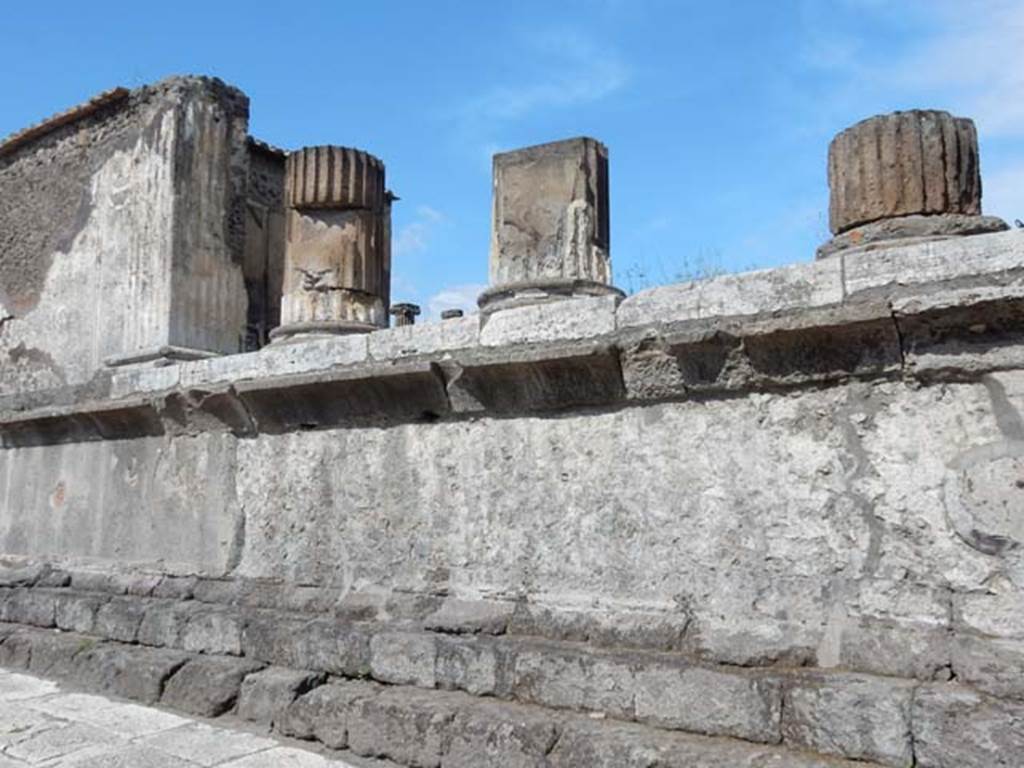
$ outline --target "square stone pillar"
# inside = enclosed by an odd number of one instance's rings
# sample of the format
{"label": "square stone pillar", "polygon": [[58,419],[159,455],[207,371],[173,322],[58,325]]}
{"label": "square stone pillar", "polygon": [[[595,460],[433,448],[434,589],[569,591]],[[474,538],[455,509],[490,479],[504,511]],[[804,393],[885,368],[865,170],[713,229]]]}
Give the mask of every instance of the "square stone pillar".
{"label": "square stone pillar", "polygon": [[139,142],[122,156],[116,154],[92,180],[96,209],[110,208],[102,232],[107,258],[123,262],[123,271],[110,275],[106,297],[121,315],[106,314],[122,349],[103,360],[109,366],[149,362],[158,364],[243,351],[246,325],[247,298],[242,265],[244,245],[244,206],[248,169],[247,140],[248,98],[215,78],[173,78],[136,93],[145,122]]}
{"label": "square stone pillar", "polygon": [[614,294],[622,296],[622,292],[611,286],[608,168],[607,148],[592,138],[574,138],[495,155],[493,161],[493,210],[490,261],[490,286],[477,300],[484,314],[505,308],[577,296]]}

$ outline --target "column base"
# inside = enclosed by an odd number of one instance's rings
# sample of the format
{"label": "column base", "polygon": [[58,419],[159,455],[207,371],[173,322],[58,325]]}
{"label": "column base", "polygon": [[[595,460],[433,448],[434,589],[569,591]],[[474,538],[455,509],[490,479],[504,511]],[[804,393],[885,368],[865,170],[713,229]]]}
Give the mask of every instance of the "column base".
{"label": "column base", "polygon": [[970,235],[1003,231],[1009,228],[1005,221],[996,217],[948,213],[929,215],[917,214],[883,219],[855,227],[837,235],[817,249],[816,258],[822,259],[841,253],[849,254],[889,247]]}
{"label": "column base", "polygon": [[270,331],[269,336],[271,343],[280,343],[301,336],[345,335],[367,333],[381,329],[373,324],[354,321],[307,321],[287,324],[278,327]]}
{"label": "column base", "polygon": [[140,364],[151,364],[155,367],[161,367],[183,362],[199,360],[222,356],[221,353],[204,350],[168,345],[164,345],[156,348],[111,356],[104,359],[104,364],[109,367],[117,367]]}
{"label": "column base", "polygon": [[479,295],[477,303],[483,316],[500,310],[579,297],[612,295],[621,298],[625,298],[625,293],[619,289],[601,282],[582,279],[564,278],[545,278],[500,284],[486,289]]}

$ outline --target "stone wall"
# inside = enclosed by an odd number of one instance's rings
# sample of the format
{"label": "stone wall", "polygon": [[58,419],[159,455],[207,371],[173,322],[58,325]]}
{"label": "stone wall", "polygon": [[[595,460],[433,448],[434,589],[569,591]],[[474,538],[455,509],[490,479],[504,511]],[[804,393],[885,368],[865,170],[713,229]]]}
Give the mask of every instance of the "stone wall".
{"label": "stone wall", "polygon": [[[894,766],[1013,766],[1024,762],[1024,480],[1024,231],[848,239],[812,263],[655,288],[624,299],[601,279],[509,283],[484,314],[347,335],[300,334],[244,354],[109,367],[65,363],[51,379],[18,368],[0,402],[0,663],[208,716],[234,711],[289,735],[410,766]],[[209,113],[198,107],[189,146],[218,161],[197,163],[190,151],[145,153],[208,182],[180,237],[194,247],[172,255],[169,320],[202,316],[176,313],[173,295],[203,296],[193,277],[223,267],[249,297],[248,330],[261,342],[280,241],[268,234],[281,209],[281,155],[236,136],[211,150]],[[47,289],[33,292],[31,274],[4,295],[9,318],[0,332],[9,354],[31,334],[55,357],[66,348],[45,335]],[[208,350],[227,325],[194,320],[212,336],[170,336]],[[65,289],[52,295],[53,311],[84,312]],[[129,130],[125,147],[149,147]]]}
{"label": "stone wall", "polygon": [[[167,355],[168,350],[179,349],[186,358],[241,350],[244,344],[247,304],[243,270],[247,223],[245,218],[250,176],[270,179],[274,172],[250,172],[250,151],[246,140],[248,101],[244,95],[218,81],[204,78],[176,78],[129,92],[121,89],[0,143],[0,315],[5,326],[0,343],[0,393],[89,384],[108,364]],[[260,266],[281,256],[277,245]],[[272,314],[269,301],[255,308]]]}

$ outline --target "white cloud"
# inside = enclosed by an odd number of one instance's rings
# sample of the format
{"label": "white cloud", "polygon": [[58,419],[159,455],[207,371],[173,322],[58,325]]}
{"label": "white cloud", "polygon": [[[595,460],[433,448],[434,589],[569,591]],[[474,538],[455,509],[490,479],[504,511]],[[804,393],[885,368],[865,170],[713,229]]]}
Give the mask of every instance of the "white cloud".
{"label": "white cloud", "polygon": [[[837,81],[831,88],[832,102],[844,106],[890,101],[894,95],[909,107],[945,107],[976,120],[981,135],[1024,137],[1024,4],[1018,0],[976,0],[968,9],[966,0],[920,0],[895,6],[870,0],[846,0],[845,4],[873,29],[859,34],[850,31],[843,16],[826,12],[820,4],[808,1],[803,5],[804,41],[800,54],[805,64],[834,76]],[[870,45],[879,29],[895,29],[897,19],[901,28],[911,19],[915,31],[902,42],[894,41],[883,47]]]}
{"label": "white cloud", "polygon": [[475,312],[477,306],[476,302],[478,295],[488,286],[474,283],[448,287],[435,294],[428,299],[426,309],[426,320],[433,320],[439,318],[441,312],[446,309],[462,309],[467,315]]}
{"label": "white cloud", "polygon": [[394,237],[392,248],[394,254],[401,256],[412,255],[424,251],[428,246],[430,238],[437,226],[446,221],[444,214],[428,205],[421,205],[416,208],[414,220],[401,227]]}
{"label": "white cloud", "polygon": [[566,108],[600,100],[621,88],[628,81],[628,69],[616,52],[575,33],[562,32],[544,36],[534,42],[537,50],[524,54],[523,58],[540,64],[538,73],[527,82],[496,85],[472,99],[459,112],[463,121],[489,123],[519,119],[539,110],[550,108]]}

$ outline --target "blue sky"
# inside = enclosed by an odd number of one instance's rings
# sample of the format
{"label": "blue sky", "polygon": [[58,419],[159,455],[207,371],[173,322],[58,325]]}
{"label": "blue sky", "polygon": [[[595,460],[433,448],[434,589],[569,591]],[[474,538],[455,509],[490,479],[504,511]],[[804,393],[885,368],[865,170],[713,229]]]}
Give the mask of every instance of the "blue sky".
{"label": "blue sky", "polygon": [[0,30],[0,136],[116,85],[137,86],[176,73],[214,74],[243,89],[251,98],[251,133],[283,148],[332,142],[367,149],[386,161],[389,186],[402,198],[394,210],[394,299],[420,302],[432,315],[449,304],[470,308],[487,275],[491,153],[577,135],[592,135],[610,146],[612,255],[617,285],[628,290],[671,281],[701,269],[745,270],[807,260],[827,234],[826,149],[832,134],[866,116],[902,108],[941,108],[975,118],[980,132],[986,213],[1024,219],[1024,0],[817,0],[752,0],[714,3],[630,0],[483,2],[347,2],[239,3],[182,0],[172,3],[106,2],[7,5]]}

